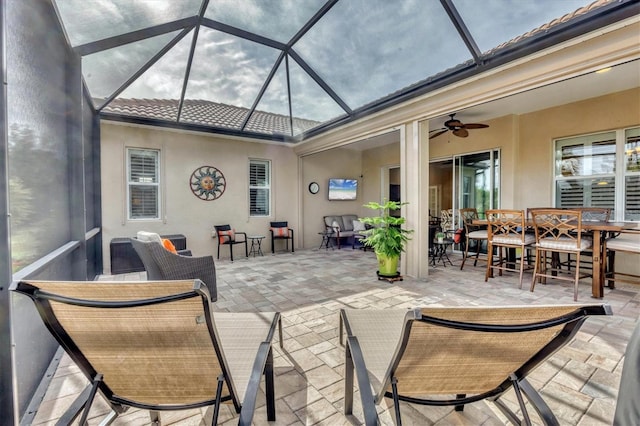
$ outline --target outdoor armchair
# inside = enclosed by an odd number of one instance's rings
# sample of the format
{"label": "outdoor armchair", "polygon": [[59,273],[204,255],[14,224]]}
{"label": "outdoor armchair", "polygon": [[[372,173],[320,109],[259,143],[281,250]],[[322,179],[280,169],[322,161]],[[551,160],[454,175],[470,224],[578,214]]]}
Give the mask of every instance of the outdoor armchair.
{"label": "outdoor armchair", "polygon": [[212,424],[216,424],[221,402],[230,401],[239,414],[239,425],[251,425],[262,374],[265,378],[266,409],[268,420],[275,421],[273,356],[271,344],[277,325],[281,327],[279,313],[217,313],[211,311],[211,301],[206,287],[199,279],[182,281],[114,282],[95,281],[81,282],[25,281],[17,283],[12,289],[31,298],[47,328],[91,383],[60,419],[58,424],[70,424],[80,415],[80,425],[85,423],[97,391],[105,398],[112,410],[103,421],[108,424],[129,407],[150,410],[153,418],[162,410],[177,410],[213,406]]}
{"label": "outdoor armchair", "polygon": [[[378,421],[375,405],[386,396],[393,399],[397,425],[401,424],[399,401],[424,405],[455,406],[460,412],[466,404],[486,399],[492,400],[506,417],[515,424],[530,424],[530,418],[522,396],[526,396],[544,424],[557,425],[557,420],[543,399],[527,380],[528,374],[572,339],[588,315],[612,315],[609,305],[584,305],[528,306],[506,307],[431,307],[412,310],[394,309],[342,309],[340,315],[340,343],[345,330],[347,338],[345,349],[345,414],[352,414],[354,369],[358,383],[366,425],[375,425]],[[523,420],[499,399],[507,390],[514,388]]]}
{"label": "outdoor armchair", "polygon": [[208,288],[209,292],[209,296],[212,301],[217,301],[217,292],[216,273],[214,261],[212,256],[194,257],[181,255],[172,253],[156,242],[145,242],[135,239],[131,239],[132,245],[142,261],[147,273],[147,280],[167,280],[198,279],[204,282]]}
{"label": "outdoor armchair", "polygon": [[294,252],[294,233],[293,229],[289,228],[287,221],[280,221],[278,222],[270,222],[271,245],[271,249],[272,253],[275,253],[275,240],[280,239],[284,239],[286,243],[286,248],[288,252],[288,248],[289,240],[291,240],[291,252]]}
{"label": "outdoor armchair", "polygon": [[[228,245],[230,252],[230,260],[233,261],[233,246],[237,244],[244,244],[245,250],[245,256],[248,257],[247,233],[241,232],[232,229],[230,225],[226,224],[227,225],[215,225],[214,227],[216,231],[218,244],[217,249],[217,258],[220,259],[220,245]],[[238,238],[238,236],[242,236],[242,238]]]}

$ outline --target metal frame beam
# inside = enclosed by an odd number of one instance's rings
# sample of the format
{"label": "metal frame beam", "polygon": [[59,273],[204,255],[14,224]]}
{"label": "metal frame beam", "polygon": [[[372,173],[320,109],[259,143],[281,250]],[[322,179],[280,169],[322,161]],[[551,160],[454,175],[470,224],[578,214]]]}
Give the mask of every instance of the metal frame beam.
{"label": "metal frame beam", "polygon": [[2,72],[2,85],[0,97],[0,186],[2,190],[0,200],[0,214],[2,218],[0,225],[0,243],[3,247],[0,251],[0,398],[0,410],[4,421],[8,424],[16,424],[19,417],[14,399],[13,383],[14,369],[12,361],[11,306],[11,296],[9,292],[12,276],[10,233],[9,187],[8,166],[8,137],[7,114],[7,66],[6,39],[7,35],[6,14],[6,0],[2,0],[0,4],[0,46],[1,50],[0,65]]}

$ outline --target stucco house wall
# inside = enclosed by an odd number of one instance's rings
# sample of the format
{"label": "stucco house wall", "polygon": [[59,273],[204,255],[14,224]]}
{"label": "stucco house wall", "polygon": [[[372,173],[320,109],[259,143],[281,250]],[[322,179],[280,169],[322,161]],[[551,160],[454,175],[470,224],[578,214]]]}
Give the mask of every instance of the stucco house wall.
{"label": "stucco house wall", "polygon": [[520,141],[517,172],[515,176],[517,190],[514,199],[514,207],[522,208],[553,205],[553,143],[554,139],[640,125],[640,88],[632,89],[582,101],[546,109],[519,116]]}
{"label": "stucco house wall", "polygon": [[[294,230],[298,230],[298,159],[290,147],[272,143],[258,143],[160,128],[154,128],[119,124],[103,121],[101,125],[101,142],[104,270],[110,271],[109,243],[115,237],[133,237],[140,230],[169,234],[185,234],[188,247],[197,256],[216,255],[217,241],[212,238],[213,225],[229,224],[237,230],[250,234],[268,236],[263,242],[263,248],[270,247],[268,235],[269,221],[286,220]],[[126,151],[127,147],[161,149],[161,189],[164,199],[162,206],[163,216],[161,220],[127,220],[126,189]],[[249,159],[271,160],[272,186],[272,211],[269,217],[249,217],[248,196],[248,181]],[[227,184],[222,196],[212,201],[201,200],[192,194],[189,183],[190,177],[194,170],[205,165],[215,166],[223,173]],[[227,247],[221,250],[221,258],[229,256]]]}
{"label": "stucco house wall", "polygon": [[[361,152],[347,148],[338,148],[301,157],[301,175],[302,199],[303,245],[307,248],[319,247],[322,237],[317,233],[324,231],[323,216],[338,214],[361,214],[362,206],[365,202],[365,194],[370,183],[362,178]],[[353,201],[328,201],[328,182],[330,178],[358,179],[357,199]],[[308,190],[308,185],[312,182],[318,182],[320,189],[317,194],[311,194]]]}

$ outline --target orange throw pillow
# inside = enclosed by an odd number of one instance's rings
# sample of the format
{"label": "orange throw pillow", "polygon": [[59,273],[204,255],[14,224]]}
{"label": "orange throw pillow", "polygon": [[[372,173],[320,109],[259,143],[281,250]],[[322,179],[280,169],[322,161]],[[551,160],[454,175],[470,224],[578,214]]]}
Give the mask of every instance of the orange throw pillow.
{"label": "orange throw pillow", "polygon": [[162,243],[165,249],[175,254],[177,254],[177,251],[173,243],[168,239],[162,239]]}
{"label": "orange throw pillow", "polygon": [[271,229],[273,232],[274,237],[288,237],[288,228],[284,227],[279,227],[275,228],[271,228]]}
{"label": "orange throw pillow", "polygon": [[225,244],[223,243],[231,242],[235,241],[235,230],[231,229],[233,230],[219,231],[218,232],[220,240],[220,243]]}

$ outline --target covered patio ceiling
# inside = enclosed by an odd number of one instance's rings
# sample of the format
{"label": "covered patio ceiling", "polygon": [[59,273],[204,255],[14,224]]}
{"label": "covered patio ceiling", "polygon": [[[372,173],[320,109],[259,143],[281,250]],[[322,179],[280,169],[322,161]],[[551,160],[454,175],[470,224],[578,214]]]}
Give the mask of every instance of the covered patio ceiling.
{"label": "covered patio ceiling", "polygon": [[81,56],[84,81],[96,107],[104,119],[295,143],[375,112],[637,14],[637,0],[538,0],[532,1],[493,0],[485,3],[474,0],[308,0],[303,2],[292,0],[265,1],[255,0],[53,0],[70,45]]}

